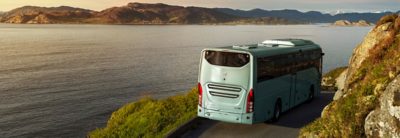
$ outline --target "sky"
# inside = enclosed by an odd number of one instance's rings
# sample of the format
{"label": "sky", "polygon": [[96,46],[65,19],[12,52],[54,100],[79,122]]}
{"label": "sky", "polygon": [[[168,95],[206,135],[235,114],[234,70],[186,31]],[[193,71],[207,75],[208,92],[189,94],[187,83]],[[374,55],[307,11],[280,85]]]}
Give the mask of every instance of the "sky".
{"label": "sky", "polygon": [[340,11],[351,12],[365,12],[388,11],[400,11],[400,0],[0,0],[0,11],[8,11],[15,8],[28,5],[33,6],[55,7],[60,6],[68,6],[84,8],[99,11],[111,7],[125,5],[130,2],[153,3],[164,3],[172,5],[189,6],[194,6],[214,8],[216,7],[223,8],[229,8],[247,10],[257,8],[269,10],[286,9],[296,9],[302,11],[318,11],[330,13],[340,10]]}

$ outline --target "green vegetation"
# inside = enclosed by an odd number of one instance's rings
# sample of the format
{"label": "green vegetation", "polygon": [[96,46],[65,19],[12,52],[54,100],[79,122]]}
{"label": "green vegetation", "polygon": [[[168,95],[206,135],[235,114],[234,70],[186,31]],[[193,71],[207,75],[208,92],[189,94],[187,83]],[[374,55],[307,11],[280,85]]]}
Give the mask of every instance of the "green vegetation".
{"label": "green vegetation", "polygon": [[323,81],[322,90],[336,91],[337,90],[336,83],[336,78],[338,78],[341,73],[347,69],[347,67],[339,67],[335,69],[324,74],[323,77]]}
{"label": "green vegetation", "polygon": [[164,137],[171,131],[175,129],[184,123],[196,116],[196,112],[198,100],[197,97],[198,92],[197,88],[193,88],[192,90],[185,95],[181,95],[170,97],[166,99],[160,100],[156,100],[149,98],[143,98],[136,102],[127,104],[118,110],[114,112],[108,121],[106,128],[97,129],[89,133],[88,137],[94,138],[103,137],[133,137],[131,138],[140,137]]}
{"label": "green vegetation", "polygon": [[388,30],[392,34],[369,51],[371,55],[364,61],[354,76],[350,76],[349,90],[346,92],[346,96],[329,104],[326,110],[325,109],[321,117],[312,123],[301,129],[300,137],[304,137],[308,134],[313,134],[318,137],[365,137],[364,130],[364,122],[366,117],[370,111],[377,107],[377,100],[389,82],[400,73],[400,47],[400,37],[399,33],[400,23],[400,18],[395,15],[389,15],[382,18],[378,23],[378,25],[390,22],[392,23]]}
{"label": "green vegetation", "polygon": [[346,69],[347,69],[347,65],[346,67],[340,67],[336,68],[333,70],[329,71],[329,72],[324,74],[323,77],[327,77],[336,78]]}

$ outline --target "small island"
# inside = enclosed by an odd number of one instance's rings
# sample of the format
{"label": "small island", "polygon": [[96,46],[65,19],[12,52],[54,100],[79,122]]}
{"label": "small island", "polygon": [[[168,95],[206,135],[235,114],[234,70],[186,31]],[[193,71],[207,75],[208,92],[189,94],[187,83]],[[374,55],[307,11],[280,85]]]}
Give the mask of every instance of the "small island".
{"label": "small island", "polygon": [[356,22],[352,22],[347,20],[339,20],[337,21],[336,21],[331,25],[336,26],[372,26],[373,24],[364,20],[360,20]]}

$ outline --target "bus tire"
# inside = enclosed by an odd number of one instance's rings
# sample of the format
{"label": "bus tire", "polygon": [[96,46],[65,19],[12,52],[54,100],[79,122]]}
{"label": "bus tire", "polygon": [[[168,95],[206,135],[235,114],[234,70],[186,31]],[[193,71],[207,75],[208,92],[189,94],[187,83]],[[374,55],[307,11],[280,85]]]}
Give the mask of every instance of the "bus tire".
{"label": "bus tire", "polygon": [[312,101],[313,100],[315,95],[314,96],[315,91],[314,86],[313,84],[310,88],[310,90],[307,101],[308,103]]}
{"label": "bus tire", "polygon": [[278,100],[275,105],[274,112],[273,116],[271,120],[273,121],[271,122],[277,122],[279,119],[282,111],[281,108],[281,104],[280,100]]}

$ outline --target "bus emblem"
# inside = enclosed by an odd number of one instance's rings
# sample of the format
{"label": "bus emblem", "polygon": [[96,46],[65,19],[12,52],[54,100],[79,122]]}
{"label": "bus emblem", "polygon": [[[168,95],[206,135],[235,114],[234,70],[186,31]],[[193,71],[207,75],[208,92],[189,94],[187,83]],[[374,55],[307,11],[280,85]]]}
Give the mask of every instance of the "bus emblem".
{"label": "bus emblem", "polygon": [[223,72],[223,79],[225,82],[227,75],[226,71],[224,74]]}

